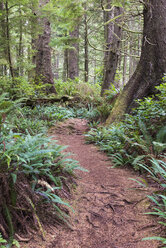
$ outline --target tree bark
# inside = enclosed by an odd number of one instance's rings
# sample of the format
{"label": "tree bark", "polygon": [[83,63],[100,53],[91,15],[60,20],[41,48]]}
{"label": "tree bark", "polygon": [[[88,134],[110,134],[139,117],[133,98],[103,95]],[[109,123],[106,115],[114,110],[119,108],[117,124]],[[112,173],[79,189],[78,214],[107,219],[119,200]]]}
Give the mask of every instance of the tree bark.
{"label": "tree bark", "polygon": [[144,3],[144,24],[143,35],[142,48],[140,60],[134,74],[128,82],[119,96],[109,117],[107,121],[108,124],[121,119],[125,112],[129,112],[133,106],[135,98],[136,99],[142,98],[155,93],[155,86],[160,84],[163,76],[166,71],[166,17],[165,13],[166,5],[166,0],[155,1],[157,0],[145,0]]}
{"label": "tree bark", "polygon": [[72,41],[71,44],[72,47],[69,49],[68,50],[68,78],[72,80],[79,76],[79,45],[78,41],[79,35],[79,27],[78,24],[72,32],[70,32],[70,37]]}
{"label": "tree bark", "polygon": [[89,58],[88,43],[88,31],[87,18],[86,7],[86,3],[84,9],[85,9],[84,20],[84,29],[85,27],[84,32],[84,74],[85,72],[84,77],[85,82],[88,82],[89,78]]}
{"label": "tree bark", "polygon": [[18,63],[19,61],[18,71],[20,76],[23,76],[24,72],[23,65],[23,52],[24,54],[23,49],[24,51],[23,46],[23,21],[21,15],[22,15],[20,5],[19,8],[19,19],[20,17],[19,24],[19,29],[20,33],[19,36],[19,40],[18,55]]}
{"label": "tree bark", "polygon": [[[41,80],[44,84],[51,84],[52,86],[47,87],[47,92],[50,93],[56,93],[56,90],[54,86],[53,76],[51,60],[51,49],[49,45],[51,36],[51,29],[49,20],[45,17],[41,17],[39,20],[39,22],[42,28],[43,33],[38,36],[38,38],[35,43],[37,52],[35,57],[36,67],[36,82],[37,82]],[[45,1],[40,0],[40,7],[42,7],[49,2],[49,0],[45,0]]]}
{"label": "tree bark", "polygon": [[59,56],[60,56],[59,52],[54,51],[53,53],[54,65],[53,63],[54,73],[54,77],[57,81],[59,78]]}
{"label": "tree bark", "polygon": [[64,50],[63,61],[63,73],[62,78],[64,82],[67,80],[68,76],[68,49],[66,49]]}
{"label": "tree bark", "polygon": [[[8,1],[6,0],[4,6],[5,4],[5,18],[4,29],[6,46],[5,47],[7,59],[9,66],[10,74],[13,79],[14,77],[14,70],[12,60],[11,50],[10,41],[10,36],[9,21],[9,14]],[[4,8],[3,3],[3,1],[1,7]]]}
{"label": "tree bark", "polygon": [[[111,83],[115,84],[114,83],[115,76],[118,64],[119,53],[120,43],[122,31],[120,26],[115,24],[117,23],[118,25],[120,21],[119,17],[114,23],[110,22],[110,23],[106,25],[105,30],[106,49],[104,61],[104,77],[102,86],[101,95],[103,95],[105,91],[109,89]],[[115,17],[121,14],[122,14],[122,8],[116,7],[111,11],[107,11],[104,13],[105,19],[104,17],[105,21],[106,22]],[[111,8],[111,1],[107,0],[107,8]]]}

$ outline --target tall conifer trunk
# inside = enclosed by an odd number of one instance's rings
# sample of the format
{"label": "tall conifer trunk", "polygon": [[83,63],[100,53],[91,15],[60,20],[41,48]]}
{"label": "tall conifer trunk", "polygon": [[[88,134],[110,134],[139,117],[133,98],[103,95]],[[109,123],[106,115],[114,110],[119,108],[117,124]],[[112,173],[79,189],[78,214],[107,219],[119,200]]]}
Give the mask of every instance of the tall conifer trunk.
{"label": "tall conifer trunk", "polygon": [[[120,21],[120,18],[116,19],[115,23],[109,21],[115,17],[121,15],[122,13],[122,8],[117,7],[111,8],[111,0],[107,0],[107,9],[104,13],[104,21],[105,23],[109,22],[109,23],[105,25],[105,32],[106,50],[104,60],[104,75],[101,93],[102,96],[104,94],[105,90],[109,89],[111,83],[115,84],[114,83],[115,76],[118,64],[119,53],[120,43],[122,31],[120,26],[118,25]],[[110,10],[110,11],[107,10],[111,9]]]}
{"label": "tall conifer trunk", "polygon": [[166,16],[165,12],[166,8],[166,0],[155,1],[157,0],[145,0],[144,3],[144,25],[143,36],[141,57],[135,72],[128,82],[119,96],[109,117],[106,123],[111,123],[122,118],[125,112],[129,112],[133,105],[135,99],[143,98],[155,92],[155,86],[160,84],[163,76],[166,71]]}
{"label": "tall conifer trunk", "polygon": [[84,29],[85,27],[84,32],[84,72],[85,70],[84,78],[85,82],[88,82],[89,78],[89,56],[88,41],[88,27],[87,20],[86,5],[85,3],[84,11],[85,9],[84,20]]}
{"label": "tall conifer trunk", "polygon": [[[8,61],[10,73],[11,77],[14,78],[14,70],[12,60],[11,49],[10,40],[10,36],[9,21],[9,12],[8,1],[6,0],[4,5],[5,7],[5,24],[4,26],[5,30],[6,46],[7,61]],[[2,9],[3,7],[3,1],[2,3]]]}
{"label": "tall conifer trunk", "polygon": [[78,24],[72,32],[70,32],[70,37],[72,41],[71,44],[72,48],[68,49],[68,78],[72,80],[79,76],[79,45],[78,41],[79,35],[79,27]]}
{"label": "tall conifer trunk", "polygon": [[[47,17],[40,17],[39,22],[42,28],[42,34],[39,35],[38,38],[35,43],[37,52],[35,57],[36,67],[36,81],[40,80],[44,83],[47,84],[51,84],[52,86],[47,87],[48,94],[49,93],[56,93],[56,91],[54,85],[52,68],[51,61],[51,49],[49,45],[51,36],[51,29],[49,19],[48,21]],[[41,8],[46,4],[50,1],[49,0],[45,0],[45,1],[40,0],[40,6]]]}

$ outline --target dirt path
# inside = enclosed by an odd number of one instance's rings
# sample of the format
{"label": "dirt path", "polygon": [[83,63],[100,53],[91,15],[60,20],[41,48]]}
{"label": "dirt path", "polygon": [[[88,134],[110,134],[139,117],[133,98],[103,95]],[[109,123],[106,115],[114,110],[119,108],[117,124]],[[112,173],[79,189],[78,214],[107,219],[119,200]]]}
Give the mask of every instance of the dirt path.
{"label": "dirt path", "polygon": [[[39,247],[56,248],[157,248],[158,246],[156,242],[152,241],[141,241],[143,237],[154,235],[157,227],[156,222],[152,217],[144,214],[148,210],[149,204],[145,196],[148,192],[139,190],[132,190],[133,187],[139,188],[138,184],[128,179],[131,178],[137,178],[136,174],[130,170],[116,168],[114,169],[110,168],[111,164],[106,155],[98,151],[98,148],[92,145],[85,144],[85,140],[83,134],[87,128],[86,121],[76,119],[68,121],[64,124],[60,125],[57,129],[53,129],[51,134],[58,140],[60,144],[68,145],[67,152],[71,152],[75,154],[74,158],[80,162],[81,166],[89,170],[89,173],[83,172],[78,172],[81,179],[77,181],[78,186],[73,195],[71,200],[71,204],[75,210],[75,213],[71,213],[73,230],[61,227],[52,230],[52,241],[48,244],[41,243]],[[38,246],[31,246],[32,248],[36,248]]]}

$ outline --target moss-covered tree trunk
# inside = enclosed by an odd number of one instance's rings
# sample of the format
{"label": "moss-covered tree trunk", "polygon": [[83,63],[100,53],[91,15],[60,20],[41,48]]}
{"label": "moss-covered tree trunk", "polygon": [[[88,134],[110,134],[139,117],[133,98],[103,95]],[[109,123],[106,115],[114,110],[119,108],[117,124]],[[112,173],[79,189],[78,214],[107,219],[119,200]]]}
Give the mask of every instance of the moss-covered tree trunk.
{"label": "moss-covered tree trunk", "polygon": [[72,80],[79,76],[79,45],[78,41],[79,37],[79,25],[76,25],[75,29],[71,32],[70,33],[71,45],[70,43],[71,47],[72,48],[68,49],[68,78]]}
{"label": "moss-covered tree trunk", "polygon": [[103,95],[106,89],[107,90],[108,90],[112,82],[113,85],[117,68],[118,65],[119,53],[120,44],[122,31],[120,26],[118,25],[120,21],[120,18],[116,18],[115,22],[110,22],[110,20],[122,14],[122,8],[116,7],[115,7],[111,9],[111,0],[107,0],[107,7],[107,11],[104,11],[104,15],[105,29],[104,34],[105,32],[106,50],[104,58],[104,71],[103,82],[101,91],[101,95]]}
{"label": "moss-covered tree trunk", "polygon": [[88,29],[87,16],[86,9],[87,11],[86,5],[85,3],[84,10],[85,8],[84,21],[84,69],[85,73],[84,74],[84,78],[85,82],[88,82],[89,78],[89,54],[88,39]]}
{"label": "moss-covered tree trunk", "polygon": [[[47,17],[43,16],[39,18],[40,27],[41,25],[42,29],[42,34],[39,35],[38,38],[35,43],[37,52],[35,57],[36,67],[36,82],[41,81],[46,84],[50,84],[50,87],[47,87],[48,94],[49,93],[56,93],[56,91],[54,85],[52,68],[51,59],[51,49],[49,45],[51,36],[51,30],[50,23]],[[40,8],[41,8],[49,2],[49,0],[43,0],[45,1],[40,0],[39,2]]]}
{"label": "moss-covered tree trunk", "polygon": [[133,106],[134,100],[145,97],[155,92],[155,86],[160,84],[163,76],[166,71],[166,16],[165,12],[166,8],[166,0],[160,0],[159,1],[153,0],[146,0],[144,7],[144,25],[143,36],[141,57],[135,72],[128,82],[124,88],[122,92],[117,99],[113,109],[107,121],[107,124],[120,120],[123,117],[124,113],[129,112]]}

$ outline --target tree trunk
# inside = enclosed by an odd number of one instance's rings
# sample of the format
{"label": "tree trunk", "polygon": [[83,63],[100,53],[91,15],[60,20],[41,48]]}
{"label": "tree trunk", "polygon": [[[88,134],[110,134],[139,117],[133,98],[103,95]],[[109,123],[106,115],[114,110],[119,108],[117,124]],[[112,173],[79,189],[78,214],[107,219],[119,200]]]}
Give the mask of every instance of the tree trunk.
{"label": "tree trunk", "polygon": [[0,46],[1,46],[1,50],[0,52],[3,54],[1,55],[3,59],[4,57],[6,61],[8,61],[7,54],[6,38],[6,16],[4,2],[2,2],[4,1],[0,2],[0,28],[1,38],[2,40]]}
{"label": "tree trunk", "polygon": [[144,25],[142,46],[141,57],[135,72],[129,81],[122,92],[119,96],[109,117],[106,123],[112,123],[113,121],[117,121],[122,118],[125,112],[129,112],[133,106],[134,100],[145,97],[154,93],[155,91],[155,86],[160,84],[163,76],[166,71],[166,28],[166,17],[165,13],[166,5],[166,0],[155,1],[157,0],[146,0],[144,7]]}
{"label": "tree trunk", "polygon": [[[104,78],[101,93],[101,95],[103,95],[105,91],[109,89],[111,83],[115,84],[114,83],[114,82],[116,71],[118,64],[119,53],[120,43],[122,31],[120,26],[115,24],[121,22],[119,17],[118,19],[116,19],[115,23],[110,22],[110,23],[106,25],[105,30],[106,49],[104,61]],[[104,17],[105,21],[106,22],[115,17],[121,14],[122,14],[122,8],[117,7],[113,7],[115,8],[111,11],[106,11],[106,13],[104,13],[105,19]],[[109,0],[107,0],[107,8],[111,8],[111,1]]]}
{"label": "tree trunk", "polygon": [[85,72],[84,77],[85,82],[88,82],[89,78],[89,58],[88,43],[88,29],[87,20],[86,7],[86,3],[84,9],[85,9],[84,20],[84,29],[85,27],[84,32],[84,74]]}
{"label": "tree trunk", "polygon": [[68,49],[66,49],[64,50],[63,61],[63,73],[62,78],[64,82],[67,80],[68,76]]}
{"label": "tree trunk", "polygon": [[[122,49],[124,53],[123,58],[123,66],[122,70],[123,74],[123,79],[122,83],[123,87],[126,83],[127,79],[127,74],[126,76],[127,70],[127,47],[126,43],[127,42],[123,43],[123,45]],[[123,33],[123,38],[124,38],[126,34],[125,33],[124,31]]]}
{"label": "tree trunk", "polygon": [[72,80],[79,76],[79,46],[78,42],[79,34],[79,26],[77,25],[74,30],[70,33],[70,37],[72,41],[71,44],[72,48],[68,49],[68,78]]}
{"label": "tree trunk", "polygon": [[53,54],[53,58],[54,62],[53,66],[54,70],[54,77],[57,81],[59,78],[59,58],[60,56],[59,52],[54,51]]}
{"label": "tree trunk", "polygon": [[[52,86],[47,87],[47,92],[50,93],[56,93],[56,90],[54,86],[53,75],[52,71],[51,58],[51,49],[49,45],[51,36],[51,29],[49,20],[45,17],[41,17],[39,20],[40,25],[42,26],[43,32],[43,33],[39,35],[37,41],[35,42],[36,44],[36,49],[37,51],[35,59],[36,65],[36,82],[40,81],[40,80],[45,84],[51,84]],[[44,1],[40,0],[40,8],[49,2],[49,0]]]}
{"label": "tree trunk", "polygon": [[19,8],[19,16],[20,14],[19,19],[20,17],[19,24],[19,29],[20,33],[19,36],[19,40],[18,55],[18,63],[19,61],[18,71],[20,76],[23,76],[24,72],[23,65],[23,22],[22,18],[21,14],[22,16],[20,5]]}
{"label": "tree trunk", "polygon": [[9,14],[8,1],[6,0],[5,4],[6,18],[5,22],[6,26],[5,29],[6,41],[6,45],[7,59],[9,64],[10,74],[13,79],[14,77],[14,70],[12,62],[11,50],[10,43],[10,36],[9,21]]}

